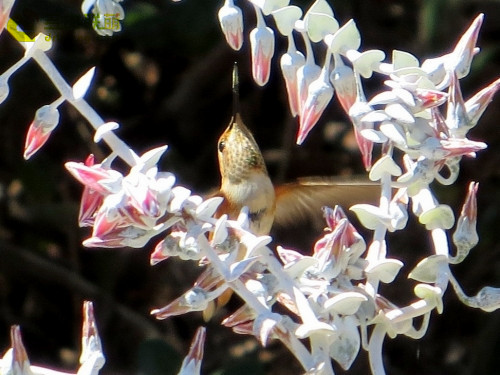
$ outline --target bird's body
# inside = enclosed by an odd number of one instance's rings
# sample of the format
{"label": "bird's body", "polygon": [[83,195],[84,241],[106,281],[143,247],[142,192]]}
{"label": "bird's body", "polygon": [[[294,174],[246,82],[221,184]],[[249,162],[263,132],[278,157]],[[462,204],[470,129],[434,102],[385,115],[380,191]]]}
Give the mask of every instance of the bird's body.
{"label": "bird's body", "polygon": [[[213,196],[220,196],[224,198],[216,213],[219,217],[225,214],[231,219],[236,219],[244,207],[248,207],[249,228],[252,233],[259,236],[269,234],[274,223],[287,224],[302,220],[308,217],[320,217],[321,207],[325,205],[352,205],[360,199],[364,201],[374,200],[378,193],[376,185],[368,183],[345,182],[333,181],[329,179],[307,179],[284,185],[274,186],[268,174],[263,156],[252,134],[242,121],[238,108],[237,72],[235,68],[233,75],[234,113],[229,124],[219,139],[217,147],[221,182],[220,189]],[[217,305],[222,306],[226,304],[232,293],[230,288],[217,299]],[[204,312],[204,318],[208,321],[214,312],[215,304],[211,304]]]}
{"label": "bird's body", "polygon": [[218,157],[221,176],[221,186],[217,195],[224,197],[224,201],[219,208],[218,215],[227,214],[229,218],[236,219],[244,206],[248,207],[248,213],[250,224],[250,231],[257,235],[265,235],[269,233],[274,223],[289,224],[308,218],[321,216],[321,207],[325,205],[332,206],[336,204],[347,206],[357,203],[375,202],[380,188],[375,184],[365,181],[343,181],[333,178],[309,178],[278,186],[274,186],[270,178],[261,152],[252,134],[244,124],[239,113],[236,113],[219,139],[218,146]]}
{"label": "bird's body", "polygon": [[378,195],[379,188],[375,184],[367,182],[346,182],[333,179],[305,179],[289,184],[274,186],[268,174],[264,159],[258,145],[249,129],[243,123],[239,110],[238,81],[236,65],[233,74],[233,96],[234,114],[228,126],[220,137],[217,145],[221,184],[219,192],[214,195],[223,196],[224,200],[219,208],[218,215],[227,214],[229,218],[236,219],[244,206],[248,207],[248,214],[250,222],[250,230],[257,235],[268,235],[274,223],[288,224],[307,217],[318,217],[322,206],[327,205],[332,206],[336,204],[348,206],[356,203],[374,201]]}
{"label": "bird's body", "polygon": [[268,234],[273,223],[276,201],[274,187],[269,176],[260,150],[251,133],[242,122],[240,115],[236,114],[225,131],[220,138],[218,144],[218,154],[221,177],[220,193],[225,199],[219,211],[227,214],[231,218],[236,218],[244,206],[248,207],[248,213],[250,221],[250,230],[255,234],[259,235]]}

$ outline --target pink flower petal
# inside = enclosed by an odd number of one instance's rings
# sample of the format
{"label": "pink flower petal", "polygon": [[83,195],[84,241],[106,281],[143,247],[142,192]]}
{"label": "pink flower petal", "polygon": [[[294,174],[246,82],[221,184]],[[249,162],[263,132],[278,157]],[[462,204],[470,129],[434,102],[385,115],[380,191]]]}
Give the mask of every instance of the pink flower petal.
{"label": "pink flower petal", "polygon": [[47,132],[43,127],[37,126],[34,121],[29,127],[25,143],[24,154],[24,159],[28,160],[32,156],[45,144],[49,137],[52,131]]}

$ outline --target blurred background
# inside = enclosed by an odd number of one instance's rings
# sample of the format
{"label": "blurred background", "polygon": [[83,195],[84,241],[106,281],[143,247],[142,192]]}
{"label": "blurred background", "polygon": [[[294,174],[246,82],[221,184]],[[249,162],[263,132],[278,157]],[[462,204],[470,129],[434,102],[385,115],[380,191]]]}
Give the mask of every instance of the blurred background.
{"label": "blurred background", "polygon": [[[86,98],[104,119],[121,123],[117,134],[139,153],[166,143],[170,146],[161,167],[176,174],[178,182],[201,194],[219,185],[215,143],[231,117],[231,67],[236,60],[240,67],[242,115],[264,153],[271,175],[276,182],[291,181],[300,176],[354,175],[364,171],[354,142],[351,127],[335,98],[301,148],[295,145],[296,120],[290,119],[278,57],[286,48],[285,41],[278,36],[270,83],[261,89],[251,79],[248,33],[256,22],[245,0],[236,2],[243,9],[246,27],[245,42],[240,52],[233,52],[225,43],[216,17],[223,0],[186,0],[176,3],[169,0],[123,1],[126,17],[121,32],[111,37],[98,36],[91,27],[91,19],[82,17],[79,0],[17,0],[11,17],[32,36],[41,31],[51,35],[55,44],[48,54],[70,84],[94,65],[97,72]],[[10,96],[0,107],[0,352],[9,348],[9,326],[19,324],[32,363],[70,371],[78,367],[82,300],[93,300],[107,361],[101,374],[176,374],[196,328],[204,323],[199,313],[157,322],[149,314],[151,309],[165,305],[188,289],[200,271],[193,263],[172,259],[150,268],[149,258],[154,242],[139,250],[85,250],[80,244],[90,233],[77,227],[77,214],[81,188],[63,168],[64,161],[80,161],[93,152],[99,161],[108,151],[93,143],[89,125],[69,104],[61,106],[61,123],[44,148],[27,163],[22,157],[25,134],[36,110],[59,96],[39,67],[31,61],[10,79]],[[466,98],[498,77],[500,70],[500,0],[355,0],[332,2],[340,24],[354,17],[363,37],[363,49],[378,48],[390,55],[393,48],[408,51],[423,59],[448,52],[478,12],[486,15],[478,43],[483,52],[475,58],[471,74],[460,82]],[[445,296],[444,314],[433,315],[427,336],[417,341],[402,337],[385,341],[385,365],[388,374],[498,374],[497,355],[500,351],[500,311],[489,314],[462,306],[450,288]],[[500,95],[491,105],[469,138],[487,142],[490,147],[473,159],[463,159],[461,177],[455,185],[442,189],[436,187],[442,202],[450,204],[458,214],[469,180],[479,181],[478,224],[480,242],[463,264],[452,269],[468,294],[476,294],[483,285],[500,286],[500,189],[500,160]],[[252,337],[238,336],[218,325],[222,318],[239,304],[236,300],[207,323],[207,338],[203,374],[301,374],[300,367],[281,345],[276,343],[263,350]],[[413,266],[431,250],[425,232],[410,219],[409,230],[390,236],[389,253],[406,264],[396,282],[383,289],[383,294],[399,304],[411,303],[413,284],[405,278]],[[275,234],[275,242],[307,251],[322,232],[301,224]],[[0,70],[4,71],[22,56],[23,50],[5,31],[0,39]],[[362,351],[348,374],[369,374],[367,355]],[[382,85],[377,76],[365,85],[368,98]],[[305,11],[311,1],[292,1]]]}

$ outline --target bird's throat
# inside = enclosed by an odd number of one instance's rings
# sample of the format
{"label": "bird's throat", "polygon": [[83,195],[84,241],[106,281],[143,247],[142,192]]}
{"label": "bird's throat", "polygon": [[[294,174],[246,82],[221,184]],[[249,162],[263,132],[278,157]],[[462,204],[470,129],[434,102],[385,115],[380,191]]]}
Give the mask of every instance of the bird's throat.
{"label": "bird's throat", "polygon": [[250,229],[254,234],[259,235],[268,234],[273,223],[275,207],[275,194],[273,185],[268,175],[260,171],[252,171],[249,176],[238,183],[232,182],[228,179],[223,180],[221,190],[231,207],[230,217],[236,218],[240,211],[245,206],[249,208]]}

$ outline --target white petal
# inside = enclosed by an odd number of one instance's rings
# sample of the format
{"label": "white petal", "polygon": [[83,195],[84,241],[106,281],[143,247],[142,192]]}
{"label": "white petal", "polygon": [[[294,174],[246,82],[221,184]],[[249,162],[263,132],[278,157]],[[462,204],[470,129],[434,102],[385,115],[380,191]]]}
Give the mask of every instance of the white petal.
{"label": "white petal", "polygon": [[105,135],[106,134],[115,130],[119,128],[119,124],[115,122],[108,122],[101,125],[97,128],[93,139],[95,143],[96,143],[100,142]]}
{"label": "white petal", "polygon": [[359,351],[361,340],[358,328],[353,317],[348,316],[342,319],[342,323],[339,328],[339,337],[330,345],[330,356],[338,363],[339,363],[344,370],[348,370],[356,358]]}
{"label": "white petal", "polygon": [[239,262],[233,264],[229,267],[230,271],[229,276],[225,279],[229,282],[230,282],[234,281],[240,278],[243,273],[247,272],[251,265],[257,261],[260,257],[256,256],[257,257],[253,257],[247,258]]}
{"label": "white petal", "polygon": [[406,140],[406,136],[402,127],[392,122],[386,121],[388,122],[385,122],[380,125],[380,129],[384,135],[386,135],[391,141],[400,146],[405,146],[407,145]]}
{"label": "white petal", "polygon": [[374,129],[364,129],[360,131],[360,134],[366,139],[372,142],[377,143],[384,143],[388,141],[388,138],[381,132]]}
{"label": "white petal", "polygon": [[356,204],[349,209],[356,214],[362,225],[369,229],[374,230],[381,224],[387,227],[391,226],[391,218],[388,214],[383,213],[379,207],[367,204]]}
{"label": "white petal", "polygon": [[295,22],[300,19],[302,15],[302,11],[299,7],[295,6],[287,6],[280,9],[276,10],[271,13],[274,18],[275,22],[278,29],[282,35],[287,36],[291,34],[294,28]]}
{"label": "white petal", "polygon": [[386,104],[391,103],[398,101],[398,97],[393,90],[389,90],[391,91],[384,91],[374,96],[369,102],[370,105]]}
{"label": "white petal", "polygon": [[441,314],[443,310],[443,300],[442,302],[443,291],[439,287],[435,287],[427,284],[419,284],[414,287],[414,292],[417,297],[427,300],[435,304],[437,312]]}
{"label": "white petal", "polygon": [[181,210],[182,206],[187,198],[190,196],[191,192],[190,190],[181,186],[177,186],[172,189],[172,191],[173,197],[169,203],[168,211],[174,213],[172,212],[177,212]]}
{"label": "white petal", "polygon": [[146,152],[140,157],[140,162],[142,165],[141,171],[145,172],[146,171],[155,166],[156,166],[159,161],[159,160],[168,148],[167,144],[162,146],[158,147],[157,147]]}
{"label": "white petal", "polygon": [[390,116],[400,122],[404,124],[411,124],[415,123],[415,119],[413,115],[406,107],[401,104],[397,103],[390,103],[392,104],[388,104],[385,108],[385,112]]}
{"label": "white petal", "polygon": [[369,175],[370,181],[377,181],[381,179],[385,174],[389,174],[392,176],[399,176],[403,173],[401,169],[389,155],[384,155],[379,159],[375,162],[370,171]]}
{"label": "white petal", "polygon": [[440,228],[443,229],[451,229],[455,223],[455,219],[454,214],[451,208],[447,205],[442,204],[433,208],[422,213],[419,217],[419,221],[426,226],[426,230],[431,230]]}
{"label": "white petal", "polygon": [[412,93],[409,91],[405,89],[401,88],[395,88],[393,90],[395,94],[399,99],[403,101],[403,103],[413,108],[416,104],[415,99]]}
{"label": "white petal", "polygon": [[72,88],[73,94],[73,98],[76,100],[82,98],[86,93],[89,87],[94,75],[95,71],[95,67],[93,67],[88,71],[80,78],[78,80],[73,86]]}
{"label": "white petal", "polygon": [[349,315],[355,314],[358,309],[361,303],[368,300],[367,297],[360,293],[356,292],[344,292],[334,297],[329,299],[325,302],[323,306],[325,310],[329,311],[333,311],[338,314]]}
{"label": "white petal", "polygon": [[316,0],[311,6],[306,14],[305,18],[307,17],[309,13],[317,13],[324,14],[329,16],[334,17],[333,11],[332,9],[326,0]]}
{"label": "white petal", "polygon": [[397,275],[400,270],[404,264],[400,261],[395,259],[384,259],[375,263],[370,263],[368,267],[365,270],[366,274],[375,275],[381,282],[386,283],[391,283]]}
{"label": "white petal", "polygon": [[352,53],[356,51],[348,51],[346,55],[350,60],[353,64],[354,70],[360,74],[364,78],[371,78],[373,71],[385,58],[385,53],[380,50],[368,50],[360,54]]}
{"label": "white petal", "polygon": [[356,50],[360,47],[361,41],[361,37],[358,29],[353,19],[351,19],[344,25],[333,35],[325,37],[325,42],[328,46],[330,51],[336,53],[344,53],[348,50]]}
{"label": "white petal", "polygon": [[394,70],[397,70],[402,68],[411,67],[417,67],[419,66],[419,62],[417,58],[413,55],[407,52],[398,50],[393,50],[392,56],[392,60],[394,68]]}
{"label": "white petal", "polygon": [[443,255],[432,255],[425,258],[418,263],[413,270],[409,273],[408,277],[414,280],[425,283],[432,283],[436,282],[437,278],[438,271],[442,264],[447,263],[447,258]]}
{"label": "white petal", "polygon": [[316,43],[322,40],[325,36],[329,34],[333,34],[339,29],[339,25],[336,19],[331,16],[319,13],[309,13],[308,11],[308,15],[305,19],[305,24],[307,31],[309,37],[311,41]]}
{"label": "white petal", "polygon": [[227,219],[227,215],[222,215],[217,221],[217,222],[214,229],[212,241],[212,244],[217,245],[223,243],[226,239],[228,235],[227,226],[226,228]]}
{"label": "white petal", "polygon": [[208,199],[207,199],[200,204],[196,209],[196,216],[201,220],[207,220],[211,218],[215,213],[218,208],[225,198],[221,197],[213,197]]}
{"label": "white petal", "polygon": [[295,333],[297,337],[301,339],[309,337],[312,335],[317,333],[330,335],[335,334],[335,329],[330,325],[323,322],[317,321],[313,323],[308,323],[302,324],[296,329]]}

